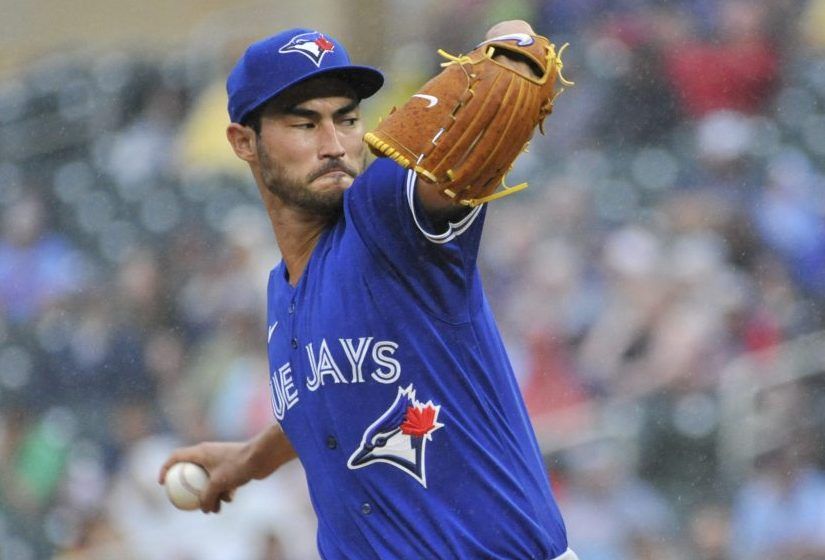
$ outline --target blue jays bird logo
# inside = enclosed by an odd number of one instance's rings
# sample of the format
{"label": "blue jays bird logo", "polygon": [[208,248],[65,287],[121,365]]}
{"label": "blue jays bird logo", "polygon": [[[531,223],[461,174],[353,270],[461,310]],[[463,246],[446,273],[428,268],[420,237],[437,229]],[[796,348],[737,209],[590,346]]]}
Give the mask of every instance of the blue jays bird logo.
{"label": "blue jays bird logo", "polygon": [[318,32],[301,33],[291,38],[289,42],[279,49],[278,53],[299,53],[309,58],[316,66],[320,66],[323,57],[328,53],[334,51],[335,47],[334,43],[322,34]]}
{"label": "blue jays bird logo", "polygon": [[437,421],[441,405],[434,405],[431,400],[423,403],[416,400],[413,385],[411,384],[405,388],[399,388],[395,401],[378,419],[365,430],[360,446],[350,457],[347,466],[351,469],[358,469],[376,462],[383,462],[394,466],[409,474],[426,488],[425,453],[427,442],[432,440],[432,432],[444,426]]}

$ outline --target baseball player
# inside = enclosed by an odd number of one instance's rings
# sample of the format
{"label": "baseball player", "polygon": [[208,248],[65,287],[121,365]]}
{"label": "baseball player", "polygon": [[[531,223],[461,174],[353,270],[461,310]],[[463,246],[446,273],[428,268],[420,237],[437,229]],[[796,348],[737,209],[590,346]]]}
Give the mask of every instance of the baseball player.
{"label": "baseball player", "polygon": [[[211,442],[177,450],[160,469],[160,483],[171,465],[182,460],[200,464],[211,474],[201,501],[203,512],[218,512],[233,490],[253,479],[262,479],[296,456],[303,465],[318,521],[317,546],[325,559],[484,558],[575,560],[514,375],[481,285],[476,260],[488,201],[502,195],[498,184],[534,130],[552,109],[553,83],[561,67],[553,45],[521,20],[494,25],[481,45],[467,56],[447,56],[446,69],[365,137],[359,117],[359,102],[381,88],[384,77],[374,68],[352,65],[343,46],[329,35],[308,29],[291,29],[249,46],[227,80],[231,122],[226,134],[237,156],[249,164],[271,221],[283,259],[269,274],[267,337],[272,404],[277,423],[245,443]],[[379,158],[367,166],[365,141]]]}

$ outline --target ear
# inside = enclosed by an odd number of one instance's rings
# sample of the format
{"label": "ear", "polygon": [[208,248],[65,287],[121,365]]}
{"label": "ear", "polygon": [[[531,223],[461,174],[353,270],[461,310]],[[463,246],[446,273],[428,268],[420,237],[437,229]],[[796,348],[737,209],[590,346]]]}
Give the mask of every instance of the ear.
{"label": "ear", "polygon": [[236,123],[231,123],[227,128],[226,134],[229,142],[237,157],[249,163],[251,163],[257,160],[257,147],[256,149],[257,137],[255,132],[251,127],[246,127]]}

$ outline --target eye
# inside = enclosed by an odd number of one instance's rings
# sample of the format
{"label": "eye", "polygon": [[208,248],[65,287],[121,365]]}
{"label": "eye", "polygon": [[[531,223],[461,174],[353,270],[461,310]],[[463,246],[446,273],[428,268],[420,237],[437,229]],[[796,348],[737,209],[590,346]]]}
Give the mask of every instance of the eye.
{"label": "eye", "polygon": [[343,124],[347,126],[355,126],[358,122],[360,119],[357,117],[349,117],[342,120]]}
{"label": "eye", "polygon": [[375,447],[381,447],[385,446],[387,442],[387,438],[383,436],[377,436],[373,441],[374,448]]}
{"label": "eye", "polygon": [[293,124],[292,127],[298,129],[302,129],[307,130],[315,128],[315,124],[311,122],[304,122],[306,123],[301,123]]}

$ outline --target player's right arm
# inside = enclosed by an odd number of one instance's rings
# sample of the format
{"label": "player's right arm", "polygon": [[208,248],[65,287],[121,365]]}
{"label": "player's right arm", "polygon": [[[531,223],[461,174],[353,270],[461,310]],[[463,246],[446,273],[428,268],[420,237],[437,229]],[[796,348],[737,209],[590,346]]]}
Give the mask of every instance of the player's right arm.
{"label": "player's right arm", "polygon": [[221,501],[231,501],[231,496],[235,489],[250,481],[266,478],[285,463],[297,457],[296,453],[281,427],[277,424],[267,428],[246,442],[205,442],[194,446],[181,448],[172,453],[160,469],[158,481],[163,484],[167,472],[176,462],[187,461],[199,464],[209,473],[209,483],[201,497],[201,509],[204,513],[219,512]]}

